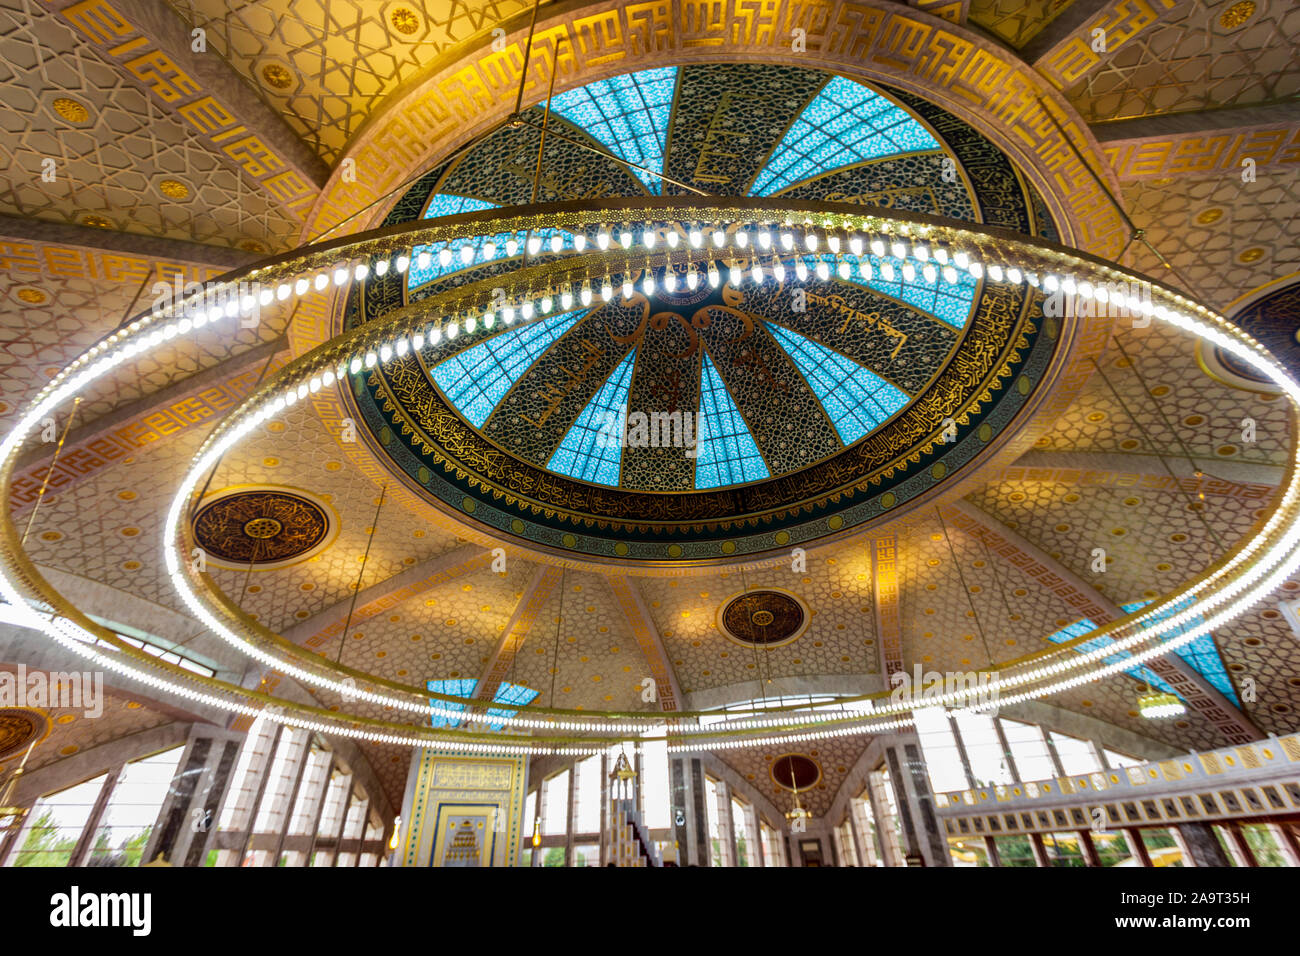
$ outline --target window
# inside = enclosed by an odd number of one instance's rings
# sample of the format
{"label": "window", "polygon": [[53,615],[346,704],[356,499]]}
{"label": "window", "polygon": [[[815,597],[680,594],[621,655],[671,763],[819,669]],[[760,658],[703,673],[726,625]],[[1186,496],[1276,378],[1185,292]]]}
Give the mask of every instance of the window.
{"label": "window", "polygon": [[1145,762],[1134,757],[1116,752],[1105,748],[1103,752],[1107,764],[1112,768],[1120,769],[1133,766],[1137,766]]}
{"label": "window", "polygon": [[1055,765],[1051,758],[1041,729],[1037,726],[1000,718],[1001,724],[1022,782],[1051,779],[1057,776]]}
{"label": "window", "polygon": [[1000,866],[1005,867],[1036,867],[1037,863],[1032,845],[1031,838],[1027,835],[1010,835],[993,838],[997,852]]}
{"label": "window", "polygon": [[856,851],[852,831],[851,819],[846,817],[844,821],[834,829],[834,835],[839,865],[847,867],[855,867],[860,865]]}
{"label": "window", "polygon": [[758,856],[759,851],[752,821],[752,809],[734,797],[731,804],[732,812],[732,825],[736,850],[736,865],[741,868],[761,865]]}
{"label": "window", "polygon": [[1142,828],[1139,832],[1153,867],[1182,867],[1186,865],[1182,847],[1171,828]]}
{"label": "window", "polygon": [[1240,826],[1242,834],[1258,866],[1263,867],[1285,867],[1290,865],[1284,848],[1283,839],[1277,832],[1274,824],[1254,824],[1242,823]]}
{"label": "window", "polygon": [[106,773],[83,783],[40,798],[30,810],[30,820],[24,841],[10,859],[9,866],[31,866],[54,867],[67,866],[107,778]]}
{"label": "window", "polygon": [[1134,866],[1139,865],[1131,852],[1127,839],[1123,833],[1109,832],[1092,832],[1090,836],[1097,853],[1100,862],[1103,867],[1120,866]]}
{"label": "window", "polygon": [[169,789],[184,748],[176,747],[162,753],[126,764],[123,768],[99,824],[86,862],[101,866],[138,866]]}
{"label": "window", "polygon": [[599,866],[600,851],[599,844],[578,844],[573,847],[573,867]]}
{"label": "window", "polygon": [[864,857],[860,863],[865,866],[881,866],[885,865],[882,855],[880,840],[868,791],[864,791],[850,801],[851,818],[857,832]]}
{"label": "window", "polygon": [[1089,741],[1051,731],[1050,737],[1066,775],[1087,774],[1103,769],[1092,745]]}
{"label": "window", "polygon": [[718,867],[730,865],[730,849],[731,835],[723,828],[722,809],[724,797],[723,783],[706,777],[705,795],[706,799],[706,811],[711,848],[710,865]]}
{"label": "window", "polygon": [[870,788],[880,813],[880,838],[884,848],[887,865],[900,866],[905,865],[905,856],[901,847],[901,826],[890,773],[886,765],[882,764],[878,769],[870,774],[869,781]]}
{"label": "window", "polygon": [[524,827],[522,837],[527,852],[531,852],[531,842],[535,827],[538,793],[535,791],[527,795],[525,803]]}
{"label": "window", "polygon": [[1081,867],[1086,866],[1079,834],[1074,832],[1044,833],[1042,837],[1044,852],[1050,867]]}
{"label": "window", "polygon": [[769,867],[782,867],[786,866],[783,842],[781,834],[771,827],[764,821],[760,821],[760,837],[763,841],[764,857],[764,866]]}
{"label": "window", "polygon": [[[601,827],[602,761],[600,755],[594,755],[575,764],[575,833],[600,833]],[[529,817],[525,832],[526,838],[531,838],[531,829],[532,821]]]}
{"label": "window", "polygon": [[1015,781],[1011,766],[998,735],[994,718],[987,714],[959,711],[954,716],[970,765],[971,771],[977,786],[1009,785]]}
{"label": "window", "polygon": [[926,707],[914,711],[914,722],[921,744],[932,788],[936,793],[963,790],[970,785],[963,765],[951,722],[945,710],[939,707]]}
{"label": "window", "polygon": [[[667,740],[648,741],[641,745],[641,771],[639,780],[641,788],[642,805],[645,827],[654,830],[662,830],[671,827],[669,764]],[[660,729],[645,731],[651,734],[661,733]]]}
{"label": "window", "polygon": [[545,780],[542,787],[542,799],[541,808],[542,818],[541,833],[547,836],[567,834],[568,828],[569,789],[570,771],[566,770]]}
{"label": "window", "polygon": [[950,856],[954,867],[987,867],[991,865],[988,856],[987,850],[981,838],[977,837],[961,837],[948,839]]}

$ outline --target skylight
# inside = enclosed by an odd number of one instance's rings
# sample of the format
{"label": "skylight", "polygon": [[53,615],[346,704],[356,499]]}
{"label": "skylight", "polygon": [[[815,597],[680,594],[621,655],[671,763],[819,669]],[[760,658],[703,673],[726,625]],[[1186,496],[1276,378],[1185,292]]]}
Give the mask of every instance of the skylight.
{"label": "skylight", "polygon": [[627,402],[636,352],[634,348],[623,360],[582,411],[548,462],[547,469],[585,481],[614,486],[619,483],[621,456],[621,415]]}
{"label": "skylight", "polygon": [[775,325],[768,325],[769,330],[790,356],[819,399],[844,444],[850,445],[870,432],[906,405],[908,396],[897,388],[853,361],[804,336]]}
{"label": "skylight", "polygon": [[770,473],[740,413],[707,354],[703,359],[700,407],[698,426],[695,488],[705,489],[769,478]]}
{"label": "skylight", "polygon": [[572,311],[506,331],[443,361],[431,370],[433,380],[451,403],[476,427],[481,428],[502,398],[531,365],[585,313],[581,311]]}
{"label": "skylight", "polygon": [[770,196],[796,183],[842,167],[889,155],[940,148],[939,144],[928,131],[907,112],[863,85],[841,77],[833,77],[822,89],[791,126],[756,179],[749,193],[756,196]]}
{"label": "skylight", "polygon": [[[615,154],[628,161],[655,171],[662,170],[677,73],[675,66],[642,71],[595,82],[555,95],[551,102],[551,109],[588,133]],[[653,174],[639,170],[632,170],[652,194],[660,194],[660,179]]]}

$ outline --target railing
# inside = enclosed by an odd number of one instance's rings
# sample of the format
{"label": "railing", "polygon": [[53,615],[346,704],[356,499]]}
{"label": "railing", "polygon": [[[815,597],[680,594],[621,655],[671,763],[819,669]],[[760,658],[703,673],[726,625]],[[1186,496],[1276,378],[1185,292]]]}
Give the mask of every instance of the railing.
{"label": "railing", "polygon": [[1058,830],[1100,824],[1102,813],[1112,826],[1168,825],[1185,822],[1232,818],[1292,815],[1300,813],[1300,734],[1127,767],[1036,781],[935,794],[936,809],[952,836]]}

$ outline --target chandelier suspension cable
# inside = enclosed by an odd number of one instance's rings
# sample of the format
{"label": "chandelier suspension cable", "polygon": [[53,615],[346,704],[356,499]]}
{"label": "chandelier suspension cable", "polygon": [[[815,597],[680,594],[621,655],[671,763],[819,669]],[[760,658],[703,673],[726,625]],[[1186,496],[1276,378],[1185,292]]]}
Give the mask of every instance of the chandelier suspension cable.
{"label": "chandelier suspension cable", "polygon": [[[757,641],[751,641],[751,654],[756,671],[756,679],[759,690],[759,698],[765,706],[767,702],[767,694],[763,676],[764,672],[760,662]],[[743,607],[749,592],[743,563],[739,569],[742,582],[742,594],[740,600]],[[768,670],[768,682],[770,682],[770,666]],[[753,623],[751,614],[750,624]]]}
{"label": "chandelier suspension cable", "polygon": [[[537,203],[544,151],[551,112],[551,105],[558,68],[558,55],[565,38],[562,36],[555,42],[550,81],[543,114],[531,193],[531,204]],[[521,267],[526,267],[528,263],[528,244],[533,230],[531,223],[525,233],[522,249]],[[538,6],[534,5],[534,23]],[[520,97],[523,92],[521,79]]]}
{"label": "chandelier suspension cable", "polygon": [[[217,457],[207,475],[202,487],[190,502],[187,516],[192,520],[197,511],[200,504],[207,493],[216,473],[225,457],[224,453]],[[268,373],[277,353],[273,352],[267,359],[249,393],[256,391]]]}
{"label": "chandelier suspension cable", "polygon": [[1210,301],[1171,264],[1165,257],[1146,237],[1145,230],[1138,228],[1117,198],[1095,170],[1062,127],[1054,114],[1048,107],[1041,95],[1038,99],[1039,104],[1065,142],[1102,192],[1108,198],[1123,220],[1129,231],[1130,237],[1120,256],[1125,253],[1134,241],[1139,241],[1153,254],[1166,270],[1170,271],[1183,285],[1185,289],[1194,294],[1203,302]]}
{"label": "chandelier suspension cable", "polygon": [[[658,170],[635,163],[601,148],[595,144],[567,134],[556,128],[551,128],[549,135],[562,141],[609,160],[636,172],[643,172],[653,176],[662,181],[678,187],[698,196],[713,197],[717,195],[672,177]],[[534,120],[521,115],[513,118],[513,122],[537,129],[541,126]]]}
{"label": "chandelier suspension cable", "polygon": [[993,657],[981,621],[963,572],[940,508],[936,504],[935,509],[950,555],[958,573],[960,583],[967,599],[968,604],[988,660],[992,665]]}
{"label": "chandelier suspension cable", "polygon": [[[977,536],[984,550],[994,581],[995,585],[1007,614],[1007,623],[1010,623],[1013,613],[1006,594],[1006,590],[997,571],[997,565],[986,538],[982,536]],[[996,665],[991,655],[988,659],[990,670]],[[1000,629],[1004,635],[1008,633],[1009,627],[1005,626]]]}
{"label": "chandelier suspension cable", "polygon": [[[1182,483],[1169,464],[1166,456],[1155,443],[1146,428],[1133,413],[1101,366],[1094,358],[1089,358],[1092,364],[1123,411],[1138,428],[1147,444],[1159,460],[1164,469],[1191,506],[1199,504],[1183,487]],[[1226,547],[1217,531],[1206,519],[1201,508],[1190,507],[1214,543],[1222,549]]]}
{"label": "chandelier suspension cable", "polygon": [[378,499],[373,521],[368,535],[366,548],[363,554],[360,568],[351,599],[336,659],[336,664],[341,664],[341,658],[361,589],[361,586],[374,538],[377,531],[380,513],[386,497],[386,483],[381,488],[381,494]]}
{"label": "chandelier suspension cable", "polygon": [[257,560],[260,556],[263,538],[255,538],[252,553],[244,577],[238,601],[236,603],[242,608],[243,602],[246,596],[254,567]]}
{"label": "chandelier suspension cable", "polygon": [[567,570],[567,566],[561,565],[561,577],[559,587],[559,604],[556,621],[556,626],[552,659],[549,707],[554,708],[554,694],[558,669],[558,653],[563,616],[564,589]]}
{"label": "chandelier suspension cable", "polygon": [[81,401],[81,397],[77,395],[74,399],[73,405],[54,451],[50,465],[44,476],[26,526],[19,543],[24,547],[31,531],[38,512],[47,491],[53,473],[58,463],[61,452],[72,425],[76,411]]}
{"label": "chandelier suspension cable", "polygon": [[1163,424],[1167,428],[1182,452],[1184,457],[1193,468],[1198,478],[1203,476],[1203,470],[1192,454],[1189,448],[1172,424],[1166,414],[1162,405],[1155,396],[1151,394],[1148,384],[1137,363],[1128,352],[1118,334],[1112,336],[1122,356],[1127,360],[1145,395],[1150,398],[1155,409]]}

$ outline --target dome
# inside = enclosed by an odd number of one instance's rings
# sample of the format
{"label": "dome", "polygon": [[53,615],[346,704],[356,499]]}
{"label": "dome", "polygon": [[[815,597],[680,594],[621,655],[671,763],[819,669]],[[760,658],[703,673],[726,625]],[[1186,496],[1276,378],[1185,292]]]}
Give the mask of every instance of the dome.
{"label": "dome", "polygon": [[[1036,318],[1032,290],[1008,290],[934,259],[919,268],[878,243],[860,245],[856,268],[836,264],[835,249],[805,246],[790,266],[808,277],[798,290],[772,278],[793,237],[755,228],[744,237],[752,256],[613,284],[599,276],[560,292],[541,319],[512,327],[509,305],[494,328],[460,335],[454,353],[430,348],[363,375],[351,394],[374,443],[412,486],[464,519],[527,542],[600,560],[706,561],[807,543],[878,519],[924,494],[988,450],[1040,385],[1061,337],[1059,325]],[[728,63],[642,70],[570,89],[526,113],[535,123],[513,123],[471,144],[459,157],[421,177],[395,204],[384,225],[530,203],[619,196],[644,199],[644,219],[607,225],[606,243],[722,244],[709,222],[667,227],[656,215],[655,196],[701,189],[716,195],[882,207],[990,224],[1051,238],[1056,236],[1041,199],[1006,156],[970,126],[920,97],[809,68]],[[529,262],[553,263],[573,237],[551,228],[531,234],[480,237],[468,246],[424,246],[407,273],[370,277],[347,302],[349,328],[463,285],[482,285]],[[540,173],[534,168],[544,124],[549,132]]]}

